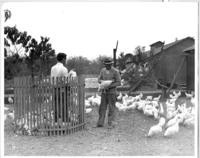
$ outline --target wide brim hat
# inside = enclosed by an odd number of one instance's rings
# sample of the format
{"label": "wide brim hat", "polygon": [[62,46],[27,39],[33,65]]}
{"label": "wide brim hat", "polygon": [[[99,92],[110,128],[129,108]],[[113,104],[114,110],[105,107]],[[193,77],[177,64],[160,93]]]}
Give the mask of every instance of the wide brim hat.
{"label": "wide brim hat", "polygon": [[109,65],[113,64],[113,60],[108,58],[107,58],[103,61],[104,65]]}

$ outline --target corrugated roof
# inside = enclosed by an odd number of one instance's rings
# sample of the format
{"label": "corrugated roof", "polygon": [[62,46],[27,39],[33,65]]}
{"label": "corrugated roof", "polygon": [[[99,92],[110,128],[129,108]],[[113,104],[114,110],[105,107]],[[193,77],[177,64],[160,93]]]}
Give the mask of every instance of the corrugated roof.
{"label": "corrugated roof", "polygon": [[[184,40],[189,38],[194,39],[191,37],[186,37],[186,38],[179,40],[173,42],[168,44],[164,45],[163,50],[165,50],[175,45]],[[161,52],[161,47],[157,48],[154,50],[154,55],[160,52]]]}

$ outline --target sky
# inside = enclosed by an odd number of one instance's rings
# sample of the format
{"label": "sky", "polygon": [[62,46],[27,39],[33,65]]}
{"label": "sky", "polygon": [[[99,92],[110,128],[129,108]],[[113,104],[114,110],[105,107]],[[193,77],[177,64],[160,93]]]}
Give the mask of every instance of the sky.
{"label": "sky", "polygon": [[115,48],[118,39],[118,44],[117,57],[121,52],[128,53],[133,53],[135,48],[139,45],[144,46],[149,50],[149,45],[158,41],[165,41],[166,44],[175,41],[176,38],[181,39],[189,36],[193,37],[197,37],[198,15],[198,8],[197,3],[172,3],[150,2],[145,2],[141,3],[137,2],[57,2],[16,2],[18,3],[11,2],[4,4],[3,9],[9,9],[12,13],[12,18],[6,21],[5,26],[15,26],[21,31],[26,31],[33,37],[39,41],[41,35],[42,36],[49,37],[53,48],[57,53],[62,52],[67,53],[68,57],[79,56],[87,57],[89,59],[94,59],[101,55],[106,55],[112,57],[113,53],[113,48]]}

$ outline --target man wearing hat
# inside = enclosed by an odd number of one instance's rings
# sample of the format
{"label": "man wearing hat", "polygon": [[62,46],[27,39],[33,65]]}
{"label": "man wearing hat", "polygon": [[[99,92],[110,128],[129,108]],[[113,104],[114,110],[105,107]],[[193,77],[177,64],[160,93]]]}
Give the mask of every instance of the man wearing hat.
{"label": "man wearing hat", "polygon": [[107,58],[103,61],[105,68],[102,69],[99,76],[98,81],[100,83],[104,80],[112,80],[112,83],[107,87],[101,91],[101,103],[99,109],[99,119],[97,125],[97,127],[103,127],[106,113],[107,108],[108,106],[108,124],[109,128],[113,128],[115,125],[115,114],[116,106],[115,108],[116,98],[116,87],[121,85],[121,78],[118,70],[112,66],[113,62],[111,59]]}

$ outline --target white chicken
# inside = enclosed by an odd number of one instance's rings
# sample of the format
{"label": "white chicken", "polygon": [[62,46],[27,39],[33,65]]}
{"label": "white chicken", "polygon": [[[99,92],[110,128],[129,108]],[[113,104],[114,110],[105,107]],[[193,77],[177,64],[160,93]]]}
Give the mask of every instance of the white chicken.
{"label": "white chicken", "polygon": [[171,94],[168,96],[172,99],[177,99],[177,96],[172,94]]}
{"label": "white chicken", "polygon": [[159,113],[158,109],[154,108],[153,109],[153,115],[155,119],[158,119],[159,117]]}
{"label": "white chicken", "polygon": [[136,102],[137,109],[140,111],[143,110],[144,107],[146,103],[146,102],[142,100],[138,102]]}
{"label": "white chicken", "polygon": [[177,115],[171,119],[167,122],[166,127],[167,128],[175,124],[176,123],[178,119],[178,115]]}
{"label": "white chicken", "polygon": [[179,97],[180,95],[181,97],[181,91],[178,91],[176,94],[176,91],[173,91],[173,93],[174,95]]}
{"label": "white chicken", "polygon": [[154,115],[154,111],[151,109],[145,109],[144,111],[144,115],[149,116],[153,116]]}
{"label": "white chicken", "polygon": [[192,97],[190,101],[191,101],[193,107],[194,105],[195,107],[195,97]]}
{"label": "white chicken", "polygon": [[158,108],[159,106],[159,102],[154,100],[151,102],[155,108]]}
{"label": "white chicken", "polygon": [[92,105],[95,106],[100,106],[101,100],[101,98],[97,97],[95,97],[92,101]]}
{"label": "white chicken", "polygon": [[90,107],[92,105],[89,103],[92,103],[88,100],[85,100],[85,107]]}
{"label": "white chicken", "polygon": [[123,96],[122,97],[122,102],[123,102],[128,99],[129,95],[128,97],[127,93]]}
{"label": "white chicken", "polygon": [[123,96],[121,92],[120,92],[118,97],[117,95],[117,100],[121,100]]}
{"label": "white chicken", "polygon": [[149,131],[147,136],[150,137],[154,135],[162,132],[162,127],[161,126],[157,124],[157,125],[152,126]]}
{"label": "white chicken", "polygon": [[7,114],[7,117],[13,120],[14,120],[14,114],[15,113],[11,112]]}
{"label": "white chicken", "polygon": [[174,90],[172,95],[171,93],[169,96],[171,99],[176,99],[174,100],[178,99],[178,98],[181,94],[180,90],[177,94]]}
{"label": "white chicken", "polygon": [[126,111],[128,107],[125,105],[121,103],[117,102],[115,104],[119,111]]}
{"label": "white chicken", "polygon": [[138,101],[143,97],[143,93],[139,93],[141,94],[137,95],[134,97],[136,101]]}
{"label": "white chicken", "polygon": [[191,94],[186,92],[185,93],[186,98],[192,99],[190,98],[194,97],[194,94],[192,92]]}
{"label": "white chicken", "polygon": [[180,119],[178,118],[175,124],[167,128],[164,134],[165,137],[168,137],[174,135],[179,132],[179,125]]}
{"label": "white chicken", "polygon": [[91,112],[92,110],[92,108],[86,108],[85,110],[85,114],[86,112],[87,114]]}
{"label": "white chicken", "polygon": [[160,94],[158,97],[153,98],[153,100],[158,102],[160,100],[161,96]]}
{"label": "white chicken", "polygon": [[8,97],[8,102],[11,104],[15,103],[14,102],[12,97]]}
{"label": "white chicken", "polygon": [[147,95],[146,100],[148,100],[148,101],[153,99],[153,96],[148,96]]}
{"label": "white chicken", "polygon": [[173,118],[178,112],[176,111],[167,111],[167,115],[166,118],[169,119]]}
{"label": "white chicken", "polygon": [[165,122],[165,118],[161,117],[159,120],[159,123],[151,127],[149,131],[147,136],[150,137],[156,134],[158,134],[162,132],[162,127],[164,126]]}
{"label": "white chicken", "polygon": [[4,107],[4,111],[8,111],[9,109],[10,108]]}
{"label": "white chicken", "polygon": [[195,118],[194,117],[190,117],[192,118],[185,119],[183,123],[183,125],[190,126],[194,126],[195,120]]}
{"label": "white chicken", "polygon": [[92,96],[87,99],[89,102],[92,102],[94,98],[94,96]]}
{"label": "white chicken", "polygon": [[137,105],[137,103],[136,102],[132,102],[128,107],[127,109],[136,109]]}
{"label": "white chicken", "polygon": [[4,122],[7,118],[7,114],[4,114]]}

